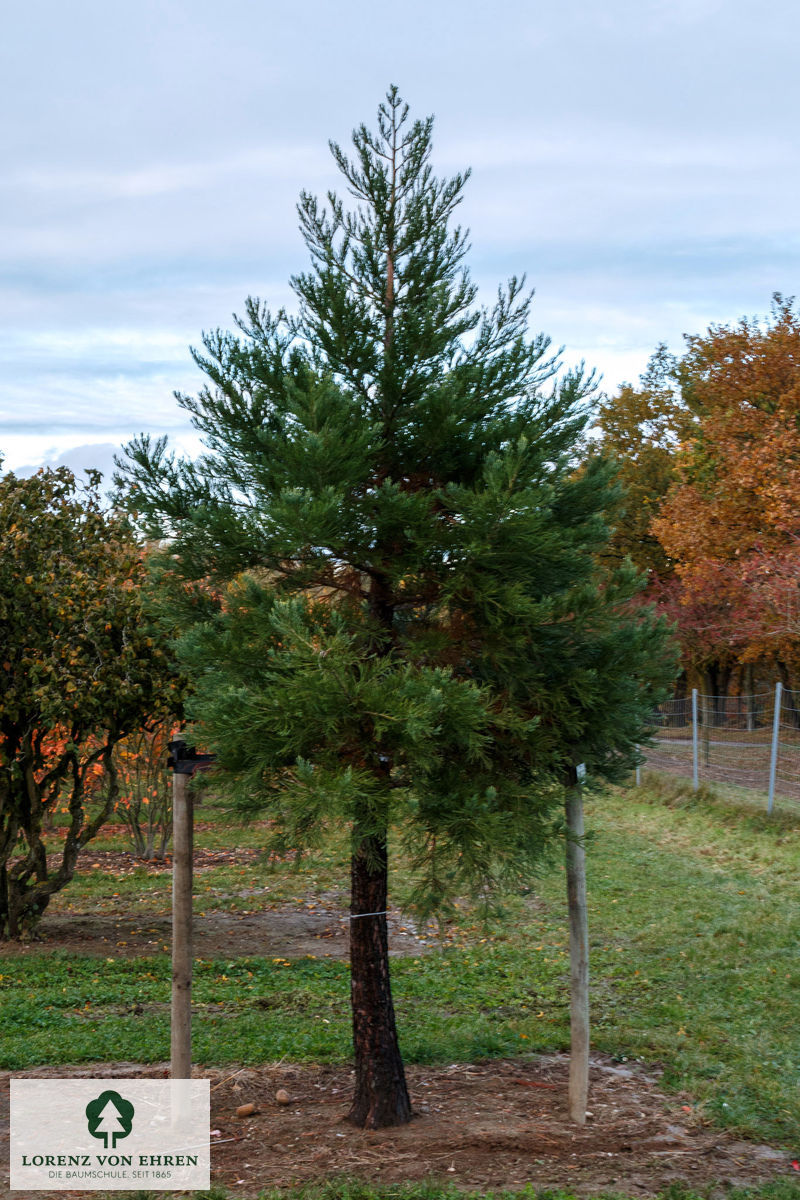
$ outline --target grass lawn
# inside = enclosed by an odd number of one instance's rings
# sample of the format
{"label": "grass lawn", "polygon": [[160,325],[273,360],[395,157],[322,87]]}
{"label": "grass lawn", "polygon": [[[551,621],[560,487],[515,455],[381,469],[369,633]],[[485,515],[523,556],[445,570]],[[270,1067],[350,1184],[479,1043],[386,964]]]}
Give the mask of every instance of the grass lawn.
{"label": "grass lawn", "polygon": [[[800,813],[782,812],[772,819],[730,799],[693,798],[670,784],[646,780],[644,787],[587,799],[593,1049],[618,1057],[665,1065],[665,1087],[691,1091],[707,1117],[747,1136],[800,1151],[800,852],[797,841]],[[408,1062],[445,1063],[568,1048],[568,964],[563,869],[556,866],[506,901],[504,912],[484,927],[465,905],[445,927],[441,943],[417,957],[393,960],[393,980],[403,1054]],[[122,960],[82,957],[38,949],[0,956],[0,1068],[107,1060],[159,1061],[169,1058],[169,956]],[[195,984],[194,1057],[198,1062],[341,1061],[349,1056],[348,968],[342,960],[255,957],[198,961]],[[330,848],[299,863],[250,861],[205,869],[196,880],[199,913],[301,902],[343,893],[347,876],[342,848]],[[61,894],[51,911],[127,913],[133,901],[144,916],[169,909],[170,876],[141,868],[108,873],[94,867]],[[200,810],[199,846],[257,846],[264,833],[256,826],[226,826],[224,814],[207,806]],[[92,844],[97,851],[124,847],[119,831]],[[412,1188],[401,1200],[424,1200],[419,1188]]]}

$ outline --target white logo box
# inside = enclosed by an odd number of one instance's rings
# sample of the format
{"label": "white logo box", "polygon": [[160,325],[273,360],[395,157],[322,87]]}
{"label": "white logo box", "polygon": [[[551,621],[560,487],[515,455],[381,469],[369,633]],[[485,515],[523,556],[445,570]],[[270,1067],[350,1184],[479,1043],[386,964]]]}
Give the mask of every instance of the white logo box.
{"label": "white logo box", "polygon": [[208,1189],[210,1185],[210,1081],[116,1079],[11,1079],[10,1084],[10,1186],[12,1190],[42,1190],[155,1191]]}

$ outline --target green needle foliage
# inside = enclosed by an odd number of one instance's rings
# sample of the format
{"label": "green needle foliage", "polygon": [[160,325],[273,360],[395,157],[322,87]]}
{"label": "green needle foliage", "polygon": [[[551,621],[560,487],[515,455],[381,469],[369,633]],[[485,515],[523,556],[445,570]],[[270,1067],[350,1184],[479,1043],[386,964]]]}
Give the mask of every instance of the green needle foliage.
{"label": "green needle foliage", "polygon": [[[299,303],[294,316],[249,299],[237,333],[213,332],[195,358],[211,381],[197,397],[179,396],[209,450],[195,464],[174,459],[163,440],[131,442],[119,478],[150,536],[169,539],[163,577],[184,605],[181,653],[194,678],[193,716],[242,805],[269,809],[285,842],[307,844],[334,822],[352,828],[353,914],[386,909],[386,830],[395,822],[413,851],[420,907],[429,910],[464,891],[528,872],[553,841],[566,772],[583,761],[591,778],[615,779],[633,766],[647,715],[672,668],[664,628],[645,610],[630,607],[640,583],[632,569],[603,574],[596,557],[610,536],[603,515],[614,496],[609,467],[598,458],[575,462],[594,382],[579,371],[561,373],[546,337],[527,332],[532,296],[516,277],[499,290],[493,307],[480,308],[466,266],[467,234],[452,221],[468,175],[439,181],[430,168],[432,119],[412,122],[394,88],[379,109],[377,132],[355,130],[353,158],[331,145],[353,204],[302,195],[298,209],[311,267],[291,281]],[[354,1014],[357,1064],[392,1058],[384,919],[352,921]],[[402,1101],[382,1111],[376,1093],[396,1085],[384,1078],[352,1116],[366,1125],[405,1119]],[[361,1018],[384,1032],[360,1055]],[[369,973],[383,978],[380,996],[369,994]]]}

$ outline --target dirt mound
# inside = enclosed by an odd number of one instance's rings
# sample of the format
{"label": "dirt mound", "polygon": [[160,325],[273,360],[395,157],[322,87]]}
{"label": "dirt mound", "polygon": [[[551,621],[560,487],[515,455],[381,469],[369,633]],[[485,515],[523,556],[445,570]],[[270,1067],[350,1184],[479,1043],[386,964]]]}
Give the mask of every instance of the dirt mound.
{"label": "dirt mound", "polygon": [[[388,1183],[434,1178],[471,1189],[568,1187],[581,1196],[606,1191],[648,1197],[679,1180],[700,1189],[753,1185],[794,1171],[787,1155],[779,1150],[742,1141],[707,1124],[686,1096],[667,1096],[658,1087],[657,1072],[597,1057],[592,1061],[589,1120],[583,1129],[569,1123],[566,1110],[567,1057],[552,1056],[438,1068],[410,1067],[407,1074],[416,1116],[408,1126],[374,1132],[355,1129],[345,1121],[353,1076],[348,1068],[279,1066],[195,1072],[200,1077],[210,1077],[212,1089],[212,1181],[227,1186],[234,1197],[250,1197],[269,1186],[283,1186],[340,1174]],[[167,1068],[122,1064],[38,1070],[18,1074],[34,1077],[164,1077]],[[0,1140],[8,1134],[8,1073],[0,1074]],[[236,1108],[250,1102],[257,1112],[243,1121],[236,1118]],[[290,1104],[279,1105],[274,1097],[281,1087],[289,1093]],[[5,1172],[9,1155],[0,1144],[0,1163]]]}

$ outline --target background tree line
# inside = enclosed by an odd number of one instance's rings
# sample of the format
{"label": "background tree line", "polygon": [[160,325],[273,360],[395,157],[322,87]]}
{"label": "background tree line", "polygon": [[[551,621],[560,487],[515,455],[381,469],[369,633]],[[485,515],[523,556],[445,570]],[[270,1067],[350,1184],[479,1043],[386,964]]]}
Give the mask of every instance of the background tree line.
{"label": "background tree line", "polygon": [[687,336],[682,356],[658,347],[637,387],[624,384],[614,396],[604,399],[598,409],[599,446],[594,451],[616,457],[624,493],[613,517],[614,531],[606,552],[613,560],[628,557],[649,576],[646,594],[674,624],[680,641],[682,670],[677,683],[678,692],[692,685],[723,699],[731,692],[750,693],[779,679],[792,692],[796,689],[800,662],[800,321],[792,300],[776,294],[765,319],[745,318],[729,326],[712,325],[703,336]]}

